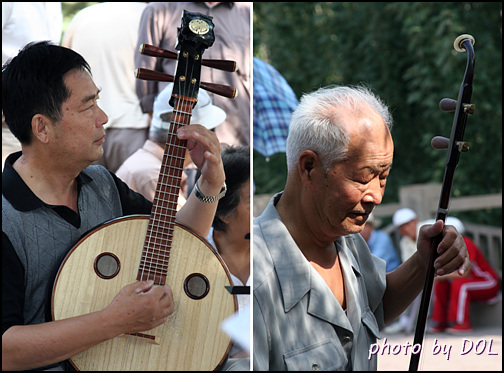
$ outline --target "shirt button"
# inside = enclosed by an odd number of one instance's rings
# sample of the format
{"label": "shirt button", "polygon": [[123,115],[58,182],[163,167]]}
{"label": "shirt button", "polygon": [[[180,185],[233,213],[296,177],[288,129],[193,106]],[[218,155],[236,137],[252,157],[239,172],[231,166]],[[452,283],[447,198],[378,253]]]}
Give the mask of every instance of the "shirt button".
{"label": "shirt button", "polygon": [[351,341],[351,337],[349,336],[344,336],[343,338],[343,342],[349,342]]}
{"label": "shirt button", "polygon": [[317,363],[313,363],[312,366],[312,371],[316,371],[320,370],[320,368],[318,364]]}

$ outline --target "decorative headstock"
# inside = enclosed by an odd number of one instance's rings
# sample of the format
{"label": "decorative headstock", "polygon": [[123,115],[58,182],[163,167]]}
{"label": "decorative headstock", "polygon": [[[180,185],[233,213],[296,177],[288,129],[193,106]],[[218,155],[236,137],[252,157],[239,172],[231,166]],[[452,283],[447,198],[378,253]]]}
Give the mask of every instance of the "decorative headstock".
{"label": "decorative headstock", "polygon": [[199,13],[194,13],[184,10],[181,27],[178,28],[178,36],[176,49],[179,50],[177,67],[174,79],[174,85],[170,105],[173,107],[176,99],[179,95],[189,98],[197,99],[200,83],[200,76],[202,61],[202,56],[205,50],[214,44],[215,39],[214,32],[214,25],[212,21],[212,17],[203,15]]}
{"label": "decorative headstock", "polygon": [[[219,84],[199,81],[200,77],[200,67],[204,66],[234,73],[237,69],[236,62],[228,60],[205,60],[201,58],[203,51],[213,45],[215,38],[213,31],[215,26],[212,21],[212,17],[203,15],[198,13],[192,13],[184,10],[182,18],[182,25],[178,29],[178,36],[176,49],[180,51],[178,54],[153,45],[145,44],[140,45],[139,53],[150,56],[166,58],[178,60],[175,77],[168,74],[142,68],[137,68],[135,72],[135,76],[140,79],[170,82],[175,82],[170,104],[174,107],[174,99],[173,94],[182,95],[196,99],[199,87],[216,94],[229,98],[235,98],[237,94],[237,90],[231,87]],[[188,71],[191,76],[188,81]],[[191,86],[194,90],[191,91]]]}
{"label": "decorative headstock", "polygon": [[188,44],[192,44],[197,48],[207,49],[212,46],[215,40],[214,29],[214,25],[212,21],[213,17],[204,15],[199,13],[194,13],[184,10],[181,27],[178,30],[178,43],[176,47],[177,50],[181,50],[182,46],[188,46]]}

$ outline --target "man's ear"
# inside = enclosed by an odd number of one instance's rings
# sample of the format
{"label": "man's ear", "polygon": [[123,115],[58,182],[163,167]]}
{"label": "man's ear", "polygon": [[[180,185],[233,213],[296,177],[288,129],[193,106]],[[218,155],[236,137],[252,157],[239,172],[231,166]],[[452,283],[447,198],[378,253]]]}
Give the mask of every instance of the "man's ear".
{"label": "man's ear", "polygon": [[314,181],[314,177],[317,175],[320,168],[320,160],[317,154],[310,150],[304,150],[300,155],[298,161],[298,169],[299,175],[302,181],[306,186]]}
{"label": "man's ear", "polygon": [[49,139],[49,134],[51,130],[51,126],[52,122],[47,116],[41,114],[37,114],[32,117],[31,125],[34,138],[44,144],[48,143]]}

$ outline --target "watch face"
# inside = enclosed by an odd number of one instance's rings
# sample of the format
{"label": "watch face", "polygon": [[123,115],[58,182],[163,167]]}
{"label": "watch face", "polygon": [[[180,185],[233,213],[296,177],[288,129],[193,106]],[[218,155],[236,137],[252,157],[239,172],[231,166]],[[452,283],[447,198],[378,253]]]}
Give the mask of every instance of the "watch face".
{"label": "watch face", "polygon": [[200,19],[194,19],[189,23],[189,27],[192,32],[196,34],[203,35],[209,32],[209,25],[204,21]]}

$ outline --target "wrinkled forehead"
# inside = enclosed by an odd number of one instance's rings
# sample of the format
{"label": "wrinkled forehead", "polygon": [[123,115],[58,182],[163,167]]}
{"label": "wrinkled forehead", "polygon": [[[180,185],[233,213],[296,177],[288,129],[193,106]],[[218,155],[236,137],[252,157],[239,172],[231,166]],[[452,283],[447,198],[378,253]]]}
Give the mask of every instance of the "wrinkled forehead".
{"label": "wrinkled forehead", "polygon": [[391,134],[389,129],[382,117],[372,107],[366,106],[361,106],[360,110],[355,110],[351,112],[347,111],[344,115],[348,116],[344,120],[345,125],[350,137],[348,156],[362,156],[362,153],[376,153],[383,157],[392,157],[394,148]]}

